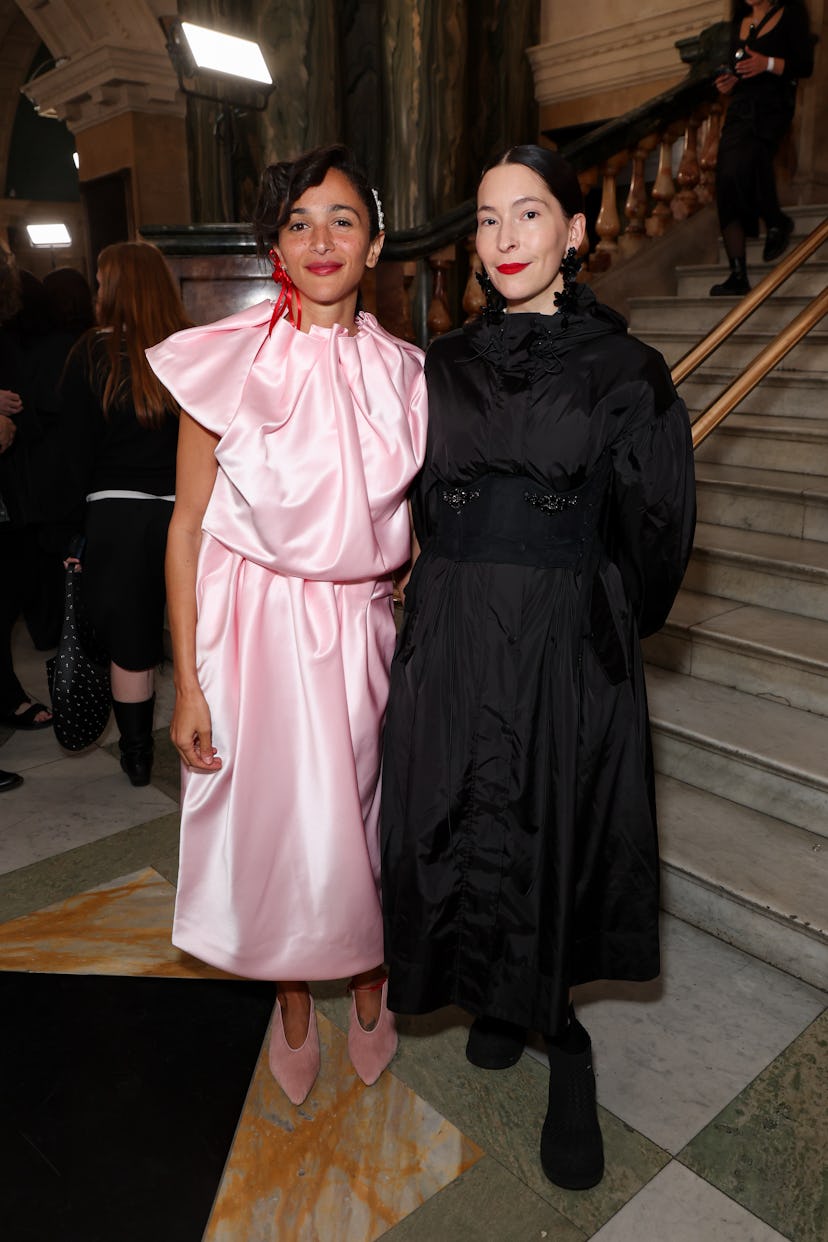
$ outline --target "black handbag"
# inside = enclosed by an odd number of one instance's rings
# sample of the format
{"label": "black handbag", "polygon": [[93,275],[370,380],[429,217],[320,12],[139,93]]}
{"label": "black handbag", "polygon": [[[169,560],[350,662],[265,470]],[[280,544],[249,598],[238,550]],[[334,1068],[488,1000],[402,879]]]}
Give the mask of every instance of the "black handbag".
{"label": "black handbag", "polygon": [[61,746],[71,751],[81,751],[96,742],[106,728],[111,709],[109,657],[95,636],[82,605],[82,572],[78,563],[71,563],[66,567],[63,622],[56,655],[45,662],[52,705],[54,733]]}

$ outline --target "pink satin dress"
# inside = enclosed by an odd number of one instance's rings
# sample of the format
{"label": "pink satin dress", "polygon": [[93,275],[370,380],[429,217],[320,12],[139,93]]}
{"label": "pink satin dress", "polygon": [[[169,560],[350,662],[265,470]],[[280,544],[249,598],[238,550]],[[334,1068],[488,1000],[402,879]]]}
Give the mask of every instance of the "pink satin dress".
{"label": "pink satin dress", "polygon": [[272,304],[266,301],[222,321],[178,333],[147,352],[151,366],[185,411],[218,437],[216,483],[205,513],[197,577],[197,656],[199,680],[211,711],[214,743],[224,766],[214,774],[183,771],[180,868],[173,934],[174,945],[218,967],[252,978],[298,980],[344,977],[371,968],[383,960],[378,838],[380,743],[395,635],[390,576],[410,555],[406,490],[424,459],[427,413],[421,351],[385,332],[371,315],[362,314],[355,337],[342,328],[297,331],[283,318],[268,335]]}

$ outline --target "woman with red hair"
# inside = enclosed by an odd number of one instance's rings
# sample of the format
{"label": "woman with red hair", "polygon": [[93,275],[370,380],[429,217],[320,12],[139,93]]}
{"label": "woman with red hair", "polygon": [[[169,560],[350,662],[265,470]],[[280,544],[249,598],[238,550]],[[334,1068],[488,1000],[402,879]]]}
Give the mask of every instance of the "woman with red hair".
{"label": "woman with red hair", "polygon": [[159,250],[144,242],[125,242],[106,247],[98,256],[97,328],[82,338],[68,360],[62,383],[63,402],[72,422],[71,438],[77,481],[86,496],[84,599],[96,632],[110,654],[113,706],[120,733],[121,765],[133,785],[149,784],[153,752],[154,669],[162,657],[162,635],[165,600],[164,569],[167,530],[173,509],[179,409],[146,361],[145,350],[190,323],[174,279]]}

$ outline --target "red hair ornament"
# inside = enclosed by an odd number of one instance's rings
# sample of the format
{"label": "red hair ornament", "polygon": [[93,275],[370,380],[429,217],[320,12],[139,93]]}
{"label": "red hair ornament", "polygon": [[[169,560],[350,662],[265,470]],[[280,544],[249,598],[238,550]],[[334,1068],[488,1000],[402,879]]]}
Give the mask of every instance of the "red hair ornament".
{"label": "red hair ornament", "polygon": [[272,313],[268,334],[271,335],[276,322],[287,312],[290,322],[294,323],[298,330],[301,326],[301,296],[283,265],[277,252],[274,247],[268,252],[268,256],[273,265],[272,279],[281,286],[280,292]]}

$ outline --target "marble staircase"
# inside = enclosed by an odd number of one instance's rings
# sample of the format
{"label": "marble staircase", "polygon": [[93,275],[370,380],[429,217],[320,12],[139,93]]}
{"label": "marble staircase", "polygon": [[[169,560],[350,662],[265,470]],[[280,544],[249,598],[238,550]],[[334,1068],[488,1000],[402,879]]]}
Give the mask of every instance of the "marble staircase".
{"label": "marble staircase", "polygon": [[[817,986],[828,988],[828,325],[823,321],[697,451],[699,521],[693,557],[682,590],[665,628],[645,643],[661,822],[665,908],[673,914]],[[728,382],[828,281],[828,247],[824,247],[680,389],[694,419]],[[677,296],[635,299],[630,328],[674,362],[735,304],[729,299],[709,299],[707,290],[727,270],[723,252],[720,265],[679,268]],[[828,212],[819,206],[792,209],[796,239],[808,233]],[[749,243],[748,264],[753,281],[762,278],[761,243]]]}

